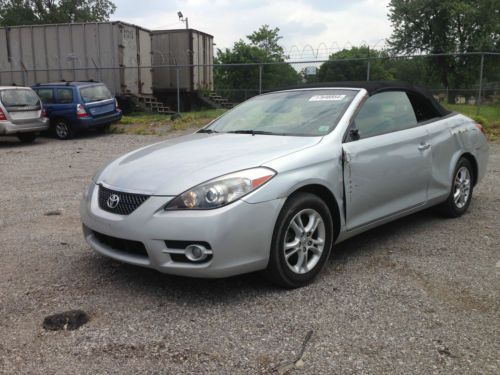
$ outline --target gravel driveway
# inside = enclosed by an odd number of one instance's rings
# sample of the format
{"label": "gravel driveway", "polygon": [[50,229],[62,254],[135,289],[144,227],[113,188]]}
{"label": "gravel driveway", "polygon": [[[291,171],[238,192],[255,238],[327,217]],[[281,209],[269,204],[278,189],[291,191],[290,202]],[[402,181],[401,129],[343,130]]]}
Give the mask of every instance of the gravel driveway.
{"label": "gravel driveway", "polygon": [[[288,371],[293,374],[350,374],[413,373],[498,374],[500,370],[499,310],[500,284],[500,145],[492,145],[488,175],[475,192],[468,214],[456,220],[443,220],[427,210],[361,235],[340,245],[319,279],[314,284],[299,290],[283,290],[273,287],[254,274],[220,280],[202,280],[167,276],[154,271],[117,263],[92,252],[82,238],[78,210],[79,200],[92,175],[103,163],[127,151],[165,138],[145,136],[111,135],[88,135],[68,142],[41,137],[33,146],[20,145],[15,138],[0,138],[0,372],[48,374],[89,373],[209,373],[246,374],[267,373],[297,357],[308,331],[314,331],[306,347],[302,366]],[[75,331],[46,331],[41,327],[45,316],[70,309],[83,309],[90,317],[90,322]]]}

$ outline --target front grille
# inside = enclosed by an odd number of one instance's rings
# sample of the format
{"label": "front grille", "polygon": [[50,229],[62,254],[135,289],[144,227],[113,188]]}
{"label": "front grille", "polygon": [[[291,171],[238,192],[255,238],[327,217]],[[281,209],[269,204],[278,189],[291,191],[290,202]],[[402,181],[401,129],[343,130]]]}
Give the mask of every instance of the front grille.
{"label": "front grille", "polygon": [[99,187],[99,192],[98,196],[99,206],[102,210],[112,213],[120,215],[128,215],[134,211],[143,203],[149,198],[149,195],[138,194],[128,193],[117,191],[112,190],[104,187],[101,184]]}
{"label": "front grille", "polygon": [[147,257],[148,255],[144,245],[142,242],[123,239],[118,238],[110,236],[97,232],[93,231],[94,235],[99,242],[117,251],[124,252],[129,254],[143,256]]}

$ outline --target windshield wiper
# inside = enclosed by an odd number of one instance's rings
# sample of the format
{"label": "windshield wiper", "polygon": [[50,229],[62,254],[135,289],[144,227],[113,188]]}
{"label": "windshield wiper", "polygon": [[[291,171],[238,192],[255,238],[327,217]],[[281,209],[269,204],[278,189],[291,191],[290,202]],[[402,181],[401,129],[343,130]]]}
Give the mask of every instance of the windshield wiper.
{"label": "windshield wiper", "polygon": [[219,133],[215,130],[211,129],[202,129],[197,132],[199,133]]}
{"label": "windshield wiper", "polygon": [[228,131],[227,133],[242,134],[250,134],[254,136],[255,135],[281,135],[278,133],[271,132],[267,131],[253,130],[236,130],[232,131]]}

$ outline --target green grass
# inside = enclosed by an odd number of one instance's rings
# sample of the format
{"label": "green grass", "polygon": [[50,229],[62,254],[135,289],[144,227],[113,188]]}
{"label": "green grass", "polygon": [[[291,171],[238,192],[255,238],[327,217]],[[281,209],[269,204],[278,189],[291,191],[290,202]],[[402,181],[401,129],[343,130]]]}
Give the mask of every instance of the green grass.
{"label": "green grass", "polygon": [[227,111],[223,109],[210,109],[201,111],[181,113],[181,117],[174,120],[171,119],[171,115],[158,114],[154,113],[139,112],[124,116],[120,122],[111,128],[111,132],[118,133],[146,135],[161,135],[171,131],[182,130],[190,128],[200,128]]}
{"label": "green grass", "polygon": [[496,141],[500,140],[500,105],[481,105],[480,114],[479,116],[476,115],[477,111],[477,106],[473,105],[461,104],[445,104],[446,108],[463,114],[472,118],[478,122],[482,124],[487,133],[490,140],[492,141]]}
{"label": "green grass", "polygon": [[[480,112],[480,116],[487,120],[490,124],[495,123],[500,123],[500,105],[495,106],[491,105],[481,105]],[[449,104],[445,105],[448,109],[456,111],[464,114],[468,116],[472,117],[476,116],[477,110],[477,106],[473,105],[459,104]]]}
{"label": "green grass", "polygon": [[[121,122],[112,127],[111,132],[131,134],[150,135],[162,135],[171,131],[182,130],[190,128],[200,128],[227,111],[223,109],[210,109],[208,110],[182,113],[180,119],[172,120],[170,115],[166,115],[142,112],[134,113],[123,117]],[[445,104],[445,107],[451,110],[459,112],[474,119],[483,125],[491,141],[500,141],[500,105],[495,106],[487,104],[481,106],[480,116],[476,116],[477,107],[473,105],[460,104],[456,105],[450,104]]]}

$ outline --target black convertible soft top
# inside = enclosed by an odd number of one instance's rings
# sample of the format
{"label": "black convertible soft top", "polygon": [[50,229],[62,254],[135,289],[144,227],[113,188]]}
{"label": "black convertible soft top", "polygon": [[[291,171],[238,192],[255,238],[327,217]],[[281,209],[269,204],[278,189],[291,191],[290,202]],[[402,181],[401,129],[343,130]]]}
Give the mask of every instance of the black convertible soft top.
{"label": "black convertible soft top", "polygon": [[368,93],[371,96],[377,93],[388,91],[404,91],[410,93],[416,94],[417,96],[425,98],[428,104],[432,106],[434,110],[438,112],[440,116],[445,116],[451,112],[441,106],[429,92],[426,88],[401,81],[338,81],[334,82],[326,82],[306,84],[302,85],[284,88],[277,90],[272,90],[275,91],[309,88],[337,88],[335,87],[365,89]]}

